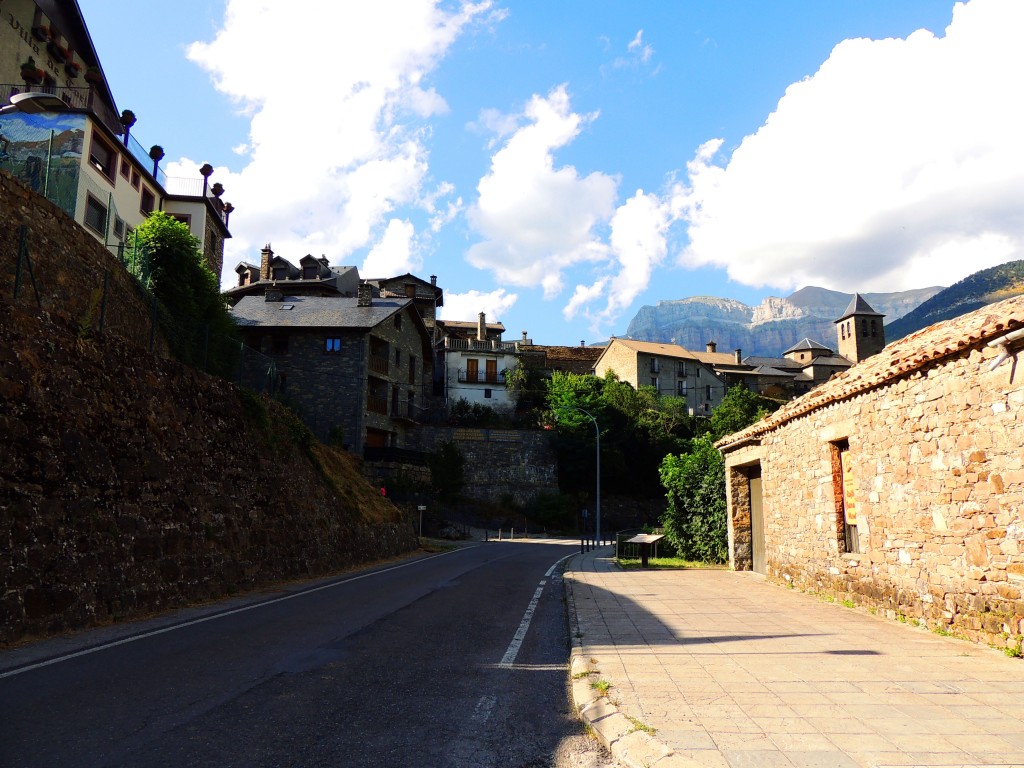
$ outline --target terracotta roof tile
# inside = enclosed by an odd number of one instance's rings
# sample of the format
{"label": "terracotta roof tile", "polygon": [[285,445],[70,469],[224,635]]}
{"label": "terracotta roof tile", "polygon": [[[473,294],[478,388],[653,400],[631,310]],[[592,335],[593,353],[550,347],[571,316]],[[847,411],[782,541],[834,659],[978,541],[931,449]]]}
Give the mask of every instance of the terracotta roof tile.
{"label": "terracotta roof tile", "polygon": [[941,359],[981,345],[994,338],[1024,325],[1024,295],[1009,299],[925,328],[887,345],[881,352],[843,371],[805,395],[788,403],[774,413],[745,429],[722,438],[716,445],[723,450],[748,442],[777,427],[812,411],[878,387]]}

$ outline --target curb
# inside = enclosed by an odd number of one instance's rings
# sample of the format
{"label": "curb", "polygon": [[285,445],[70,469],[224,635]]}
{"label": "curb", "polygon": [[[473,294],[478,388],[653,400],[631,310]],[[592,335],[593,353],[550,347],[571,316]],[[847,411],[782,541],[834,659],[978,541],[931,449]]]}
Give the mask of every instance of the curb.
{"label": "curb", "polygon": [[592,683],[600,678],[599,660],[590,653],[580,633],[571,571],[563,571],[563,578],[572,647],[570,659],[570,680],[572,700],[580,718],[619,763],[627,768],[695,768],[699,765],[692,760],[676,753],[661,740],[642,730],[601,692],[592,687]]}

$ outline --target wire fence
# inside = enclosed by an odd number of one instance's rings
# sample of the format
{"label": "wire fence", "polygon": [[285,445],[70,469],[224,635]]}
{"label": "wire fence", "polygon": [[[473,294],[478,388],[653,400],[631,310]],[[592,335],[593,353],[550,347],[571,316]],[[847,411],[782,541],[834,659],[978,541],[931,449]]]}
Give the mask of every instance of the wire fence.
{"label": "wire fence", "polygon": [[10,267],[0,271],[9,282],[6,291],[15,304],[42,310],[69,321],[81,337],[115,336],[160,358],[173,357],[203,371],[272,395],[279,394],[280,383],[274,359],[244,344],[238,337],[216,331],[207,323],[172,313],[150,290],[149,260],[143,246],[132,239],[109,241],[105,247],[114,258],[104,263],[82,257],[72,249],[56,248],[47,233],[35,232],[25,223],[7,233],[2,242],[10,247],[10,256],[4,259]]}

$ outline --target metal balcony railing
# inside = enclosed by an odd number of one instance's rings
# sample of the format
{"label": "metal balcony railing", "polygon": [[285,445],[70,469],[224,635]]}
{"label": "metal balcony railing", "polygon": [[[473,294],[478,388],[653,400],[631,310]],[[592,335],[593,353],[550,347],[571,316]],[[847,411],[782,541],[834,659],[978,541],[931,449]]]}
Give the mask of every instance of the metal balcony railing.
{"label": "metal balcony railing", "polygon": [[367,400],[367,409],[371,412],[383,415],[388,415],[388,398],[368,395]]}
{"label": "metal balcony railing", "polygon": [[389,372],[389,357],[378,355],[370,355],[368,359],[368,364],[370,371],[383,375],[387,375]]}
{"label": "metal balcony railing", "polygon": [[461,351],[499,352],[516,353],[519,351],[519,342],[506,342],[495,340],[466,339],[446,337],[444,340],[445,348],[450,350]]}
{"label": "metal balcony railing", "polygon": [[458,372],[458,382],[463,383],[496,384],[505,385],[505,372],[470,371],[460,369]]}

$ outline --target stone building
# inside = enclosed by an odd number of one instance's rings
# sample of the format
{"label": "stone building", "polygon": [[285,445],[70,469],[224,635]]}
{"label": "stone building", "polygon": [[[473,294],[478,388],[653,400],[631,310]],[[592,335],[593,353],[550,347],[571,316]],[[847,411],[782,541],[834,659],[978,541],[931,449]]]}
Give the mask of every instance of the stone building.
{"label": "stone building", "polygon": [[242,260],[234,269],[238,276],[236,285],[224,290],[223,294],[228,303],[235,304],[244,296],[263,296],[268,288],[280,290],[291,295],[356,297],[361,278],[355,266],[340,266],[332,267],[324,255],[318,258],[308,254],[300,259],[297,265],[275,253],[268,243],[261,251],[261,257],[259,266]]}
{"label": "stone building", "polygon": [[431,343],[429,334],[411,298],[373,298],[371,286],[362,284],[356,297],[339,296],[287,295],[279,288],[268,288],[263,295],[243,296],[231,310],[246,345],[242,366],[242,383],[258,391],[272,389],[293,405],[319,439],[335,441],[362,455],[377,449],[401,449],[416,443],[412,435],[428,399],[431,379]]}
{"label": "stone building", "polygon": [[[895,617],[906,617],[981,640],[1019,647],[1024,612],[1024,380],[1017,362],[1024,343],[1024,298],[1014,298],[927,328],[889,345],[752,426],[718,442],[726,463],[730,564],[734,569],[764,572],[769,579],[856,602]],[[871,315],[860,312],[846,332],[871,343]]]}
{"label": "stone building", "polygon": [[[693,353],[678,345],[613,338],[603,350],[594,365],[594,374],[601,378],[611,370],[622,380],[637,388],[643,385],[650,385],[660,394],[685,398],[691,414],[710,418],[712,411],[724,398],[728,385],[727,381],[717,373],[712,363],[704,363]],[[709,347],[709,353],[714,354],[714,349]]]}

